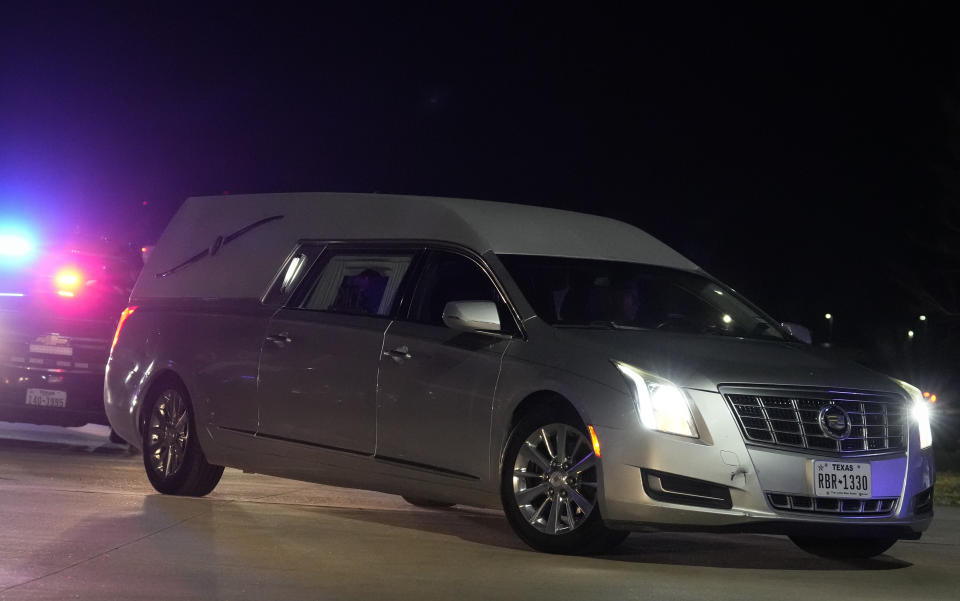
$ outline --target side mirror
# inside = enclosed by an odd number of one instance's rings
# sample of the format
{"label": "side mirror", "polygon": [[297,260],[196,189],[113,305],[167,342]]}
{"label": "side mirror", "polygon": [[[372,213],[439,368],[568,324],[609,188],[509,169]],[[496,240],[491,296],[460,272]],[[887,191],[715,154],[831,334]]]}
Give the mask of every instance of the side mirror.
{"label": "side mirror", "polygon": [[451,301],[446,304],[442,316],[443,323],[448,327],[455,330],[471,332],[477,331],[499,333],[501,329],[499,314],[495,303],[490,301]]}
{"label": "side mirror", "polygon": [[787,322],[781,324],[794,338],[807,344],[812,344],[812,336],[810,330],[806,327],[798,324]]}

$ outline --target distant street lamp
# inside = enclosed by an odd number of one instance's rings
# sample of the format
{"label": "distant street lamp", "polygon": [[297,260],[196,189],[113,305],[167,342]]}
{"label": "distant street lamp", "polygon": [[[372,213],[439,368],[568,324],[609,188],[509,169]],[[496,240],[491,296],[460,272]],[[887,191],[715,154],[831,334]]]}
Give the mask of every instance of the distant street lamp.
{"label": "distant street lamp", "polygon": [[920,322],[921,320],[922,322],[927,320],[927,317],[924,315],[920,315],[919,318]]}
{"label": "distant street lamp", "polygon": [[908,339],[913,339],[915,334],[913,330],[908,330],[907,335]]}
{"label": "distant street lamp", "polygon": [[827,321],[828,325],[828,338],[827,340],[828,344],[832,343],[833,317],[831,313],[826,313],[824,316]]}

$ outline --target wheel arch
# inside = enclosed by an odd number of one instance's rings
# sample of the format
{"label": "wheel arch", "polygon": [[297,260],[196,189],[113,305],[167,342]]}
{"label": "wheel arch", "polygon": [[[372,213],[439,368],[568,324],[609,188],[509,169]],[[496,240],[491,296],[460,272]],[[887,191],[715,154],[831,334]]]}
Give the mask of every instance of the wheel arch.
{"label": "wheel arch", "polygon": [[526,416],[539,411],[548,412],[554,412],[575,417],[586,425],[584,418],[573,402],[560,392],[548,389],[543,389],[531,393],[524,397],[513,409],[508,425],[508,429],[511,433],[520,422]]}
{"label": "wheel arch", "polygon": [[562,415],[577,420],[585,427],[587,422],[582,413],[567,396],[555,390],[549,389],[542,389],[530,393],[523,397],[513,408],[504,435],[499,443],[498,458],[496,467],[497,480],[499,484],[499,474],[503,468],[504,458],[514,431],[525,417],[541,412],[548,414]]}

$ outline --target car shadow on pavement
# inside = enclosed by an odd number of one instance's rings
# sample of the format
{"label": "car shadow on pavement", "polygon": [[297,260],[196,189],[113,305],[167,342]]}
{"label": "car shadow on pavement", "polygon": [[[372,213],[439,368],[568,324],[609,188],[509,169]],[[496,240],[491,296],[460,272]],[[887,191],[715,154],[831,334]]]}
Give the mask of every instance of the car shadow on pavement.
{"label": "car shadow on pavement", "polygon": [[485,510],[466,507],[400,510],[353,509],[334,509],[324,508],[325,511],[335,511],[338,517],[386,526],[416,530],[423,532],[456,537],[471,543],[520,551],[530,550],[523,542],[515,536],[501,513],[491,510]]}
{"label": "car shadow on pavement", "polygon": [[[772,535],[653,532],[632,533],[624,543],[606,554],[594,555],[591,559],[633,563],[740,569],[832,571],[844,570],[853,571],[891,570],[911,567],[910,563],[885,554],[875,559],[846,561],[820,558],[804,552],[785,537]],[[535,553],[514,534],[501,513],[456,507],[451,509],[408,511],[360,510],[335,510],[340,517],[385,525],[456,537],[471,543]]]}
{"label": "car shadow on pavement", "polygon": [[91,441],[83,443],[33,440],[22,438],[10,438],[0,437],[0,451],[8,450],[13,451],[22,450],[49,452],[59,454],[66,452],[125,457],[140,453],[128,445],[97,441]]}
{"label": "car shadow on pavement", "polygon": [[873,559],[847,560],[825,559],[810,554],[796,547],[787,537],[774,535],[652,532],[648,533],[634,533],[620,546],[604,556],[605,559],[627,562],[698,566],[703,567],[782,570],[851,571],[890,570],[911,567],[910,563],[885,554]]}

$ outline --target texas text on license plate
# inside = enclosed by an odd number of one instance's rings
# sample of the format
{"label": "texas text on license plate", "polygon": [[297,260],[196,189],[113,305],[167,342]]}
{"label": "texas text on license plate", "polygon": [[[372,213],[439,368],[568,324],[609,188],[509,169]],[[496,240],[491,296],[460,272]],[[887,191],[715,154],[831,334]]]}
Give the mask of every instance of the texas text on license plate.
{"label": "texas text on license plate", "polygon": [[28,389],[26,392],[26,405],[42,407],[61,408],[65,408],[67,397],[66,391],[41,389]]}
{"label": "texas text on license plate", "polygon": [[814,468],[813,479],[815,496],[824,497],[866,498],[871,497],[871,463],[863,463],[836,461],[814,461]]}

